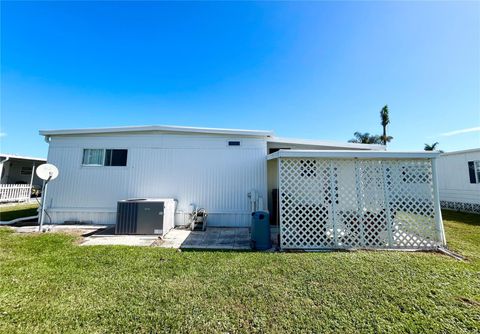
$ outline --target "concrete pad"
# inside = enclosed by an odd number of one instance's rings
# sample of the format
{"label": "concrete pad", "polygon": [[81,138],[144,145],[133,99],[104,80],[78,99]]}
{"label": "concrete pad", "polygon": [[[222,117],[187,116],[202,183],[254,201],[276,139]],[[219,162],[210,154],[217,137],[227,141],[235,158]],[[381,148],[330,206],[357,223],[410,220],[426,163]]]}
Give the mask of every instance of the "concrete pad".
{"label": "concrete pad", "polygon": [[180,248],[186,249],[231,250],[250,250],[250,236],[248,228],[214,228],[210,227],[205,231],[192,231],[182,244]]}
{"label": "concrete pad", "polygon": [[238,232],[234,229],[227,229],[229,228],[225,229],[221,231],[220,230],[220,235],[223,237],[231,237],[229,236],[235,237],[235,236],[237,233]]}
{"label": "concrete pad", "polygon": [[[63,232],[74,233],[80,235],[86,235],[83,241],[80,245],[84,246],[107,245],[144,246],[152,246],[166,248],[171,248],[219,250],[250,250],[250,232],[248,228],[218,228],[210,227],[205,231],[192,231],[189,229],[176,228],[169,231],[162,239],[157,235],[115,235],[114,227],[110,225],[44,225],[46,232]],[[29,233],[38,232],[38,226],[25,226],[23,227],[15,227],[16,232],[23,233]]]}
{"label": "concrete pad", "polygon": [[155,243],[155,247],[156,246],[164,248],[180,248],[185,241],[189,236],[191,232],[190,230],[186,229],[172,229],[165,235],[163,239],[159,239],[157,243]]}
{"label": "concrete pad", "polygon": [[111,245],[139,246],[150,246],[154,244],[158,240],[158,236],[152,235],[153,236],[139,235],[116,235],[112,236],[92,237],[87,237],[81,244],[81,246]]}
{"label": "concrete pad", "polygon": [[[107,225],[65,225],[55,224],[45,225],[44,223],[43,228],[44,232],[69,232],[81,234],[91,233],[100,230],[102,230],[108,227]],[[39,231],[39,225],[33,225],[35,226],[31,226],[13,227],[17,233],[33,233]]]}
{"label": "concrete pad", "polygon": [[114,229],[107,229],[109,230],[104,230],[85,238],[81,245],[83,246],[106,245],[144,246],[153,246],[165,248],[179,248],[188,236],[190,234],[190,230],[182,229],[173,229],[166,234],[163,239],[156,235],[118,235],[114,234]]}

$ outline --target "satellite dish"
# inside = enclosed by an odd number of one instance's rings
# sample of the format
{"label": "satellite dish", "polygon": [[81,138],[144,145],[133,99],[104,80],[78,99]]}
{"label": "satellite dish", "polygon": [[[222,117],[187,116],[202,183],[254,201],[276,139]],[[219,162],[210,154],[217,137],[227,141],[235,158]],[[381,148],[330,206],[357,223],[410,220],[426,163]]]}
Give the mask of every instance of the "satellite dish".
{"label": "satellite dish", "polygon": [[59,174],[58,168],[55,166],[51,164],[46,163],[41,165],[37,167],[36,172],[37,175],[40,179],[49,181],[55,179]]}

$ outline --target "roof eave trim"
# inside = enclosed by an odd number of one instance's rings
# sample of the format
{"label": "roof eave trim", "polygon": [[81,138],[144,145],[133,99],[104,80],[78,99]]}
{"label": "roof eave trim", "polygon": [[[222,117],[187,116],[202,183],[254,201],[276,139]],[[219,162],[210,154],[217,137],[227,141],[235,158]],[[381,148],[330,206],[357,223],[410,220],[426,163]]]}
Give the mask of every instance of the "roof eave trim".
{"label": "roof eave trim", "polygon": [[11,154],[4,154],[0,153],[0,157],[3,157],[11,159],[31,160],[36,161],[41,161],[46,162],[47,160],[48,159],[35,157],[26,156],[22,156]]}
{"label": "roof eave trim", "polygon": [[443,156],[455,155],[464,154],[480,152],[480,148],[472,148],[474,149],[469,149],[456,151],[446,152],[440,152],[442,157]]}
{"label": "roof eave trim", "polygon": [[273,136],[273,131],[255,130],[228,129],[214,128],[198,128],[192,127],[170,126],[133,126],[131,127],[99,128],[83,129],[46,130],[40,130],[38,134],[45,136],[68,135],[78,135],[101,134],[115,133],[138,132],[147,132],[156,131],[169,132],[192,133],[219,134],[223,134],[245,136],[251,136],[268,137]]}
{"label": "roof eave trim", "polygon": [[324,146],[344,148],[355,148],[367,150],[379,150],[386,151],[386,145],[376,144],[349,143],[324,140],[299,139],[290,138],[274,137],[268,138],[268,142],[275,143],[290,144],[299,145],[320,146]]}
{"label": "roof eave trim", "polygon": [[375,159],[379,159],[383,158],[390,159],[430,159],[437,158],[440,154],[437,152],[402,152],[380,151],[358,151],[336,150],[280,150],[271,154],[267,155],[267,160],[271,160],[281,158],[332,158],[355,159],[353,158],[364,159],[368,158]]}

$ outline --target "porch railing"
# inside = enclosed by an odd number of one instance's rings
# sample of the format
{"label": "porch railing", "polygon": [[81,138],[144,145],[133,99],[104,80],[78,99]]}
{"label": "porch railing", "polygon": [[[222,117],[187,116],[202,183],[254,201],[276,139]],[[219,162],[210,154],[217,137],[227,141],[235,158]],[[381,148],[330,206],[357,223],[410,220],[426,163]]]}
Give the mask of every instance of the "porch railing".
{"label": "porch railing", "polygon": [[6,202],[25,201],[29,199],[31,194],[31,186],[28,184],[0,184],[0,202]]}

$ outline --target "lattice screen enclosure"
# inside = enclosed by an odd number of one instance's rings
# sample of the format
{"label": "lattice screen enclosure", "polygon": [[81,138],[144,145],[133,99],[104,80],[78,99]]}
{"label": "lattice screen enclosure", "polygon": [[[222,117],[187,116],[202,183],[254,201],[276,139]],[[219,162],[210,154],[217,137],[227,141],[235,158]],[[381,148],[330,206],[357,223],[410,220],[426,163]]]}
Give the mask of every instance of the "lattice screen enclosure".
{"label": "lattice screen enclosure", "polygon": [[434,177],[431,159],[344,159],[322,158],[279,158],[280,243],[282,249],[348,249],[352,248],[415,249],[432,249],[444,244],[443,226],[440,215],[438,199],[435,193]]}

